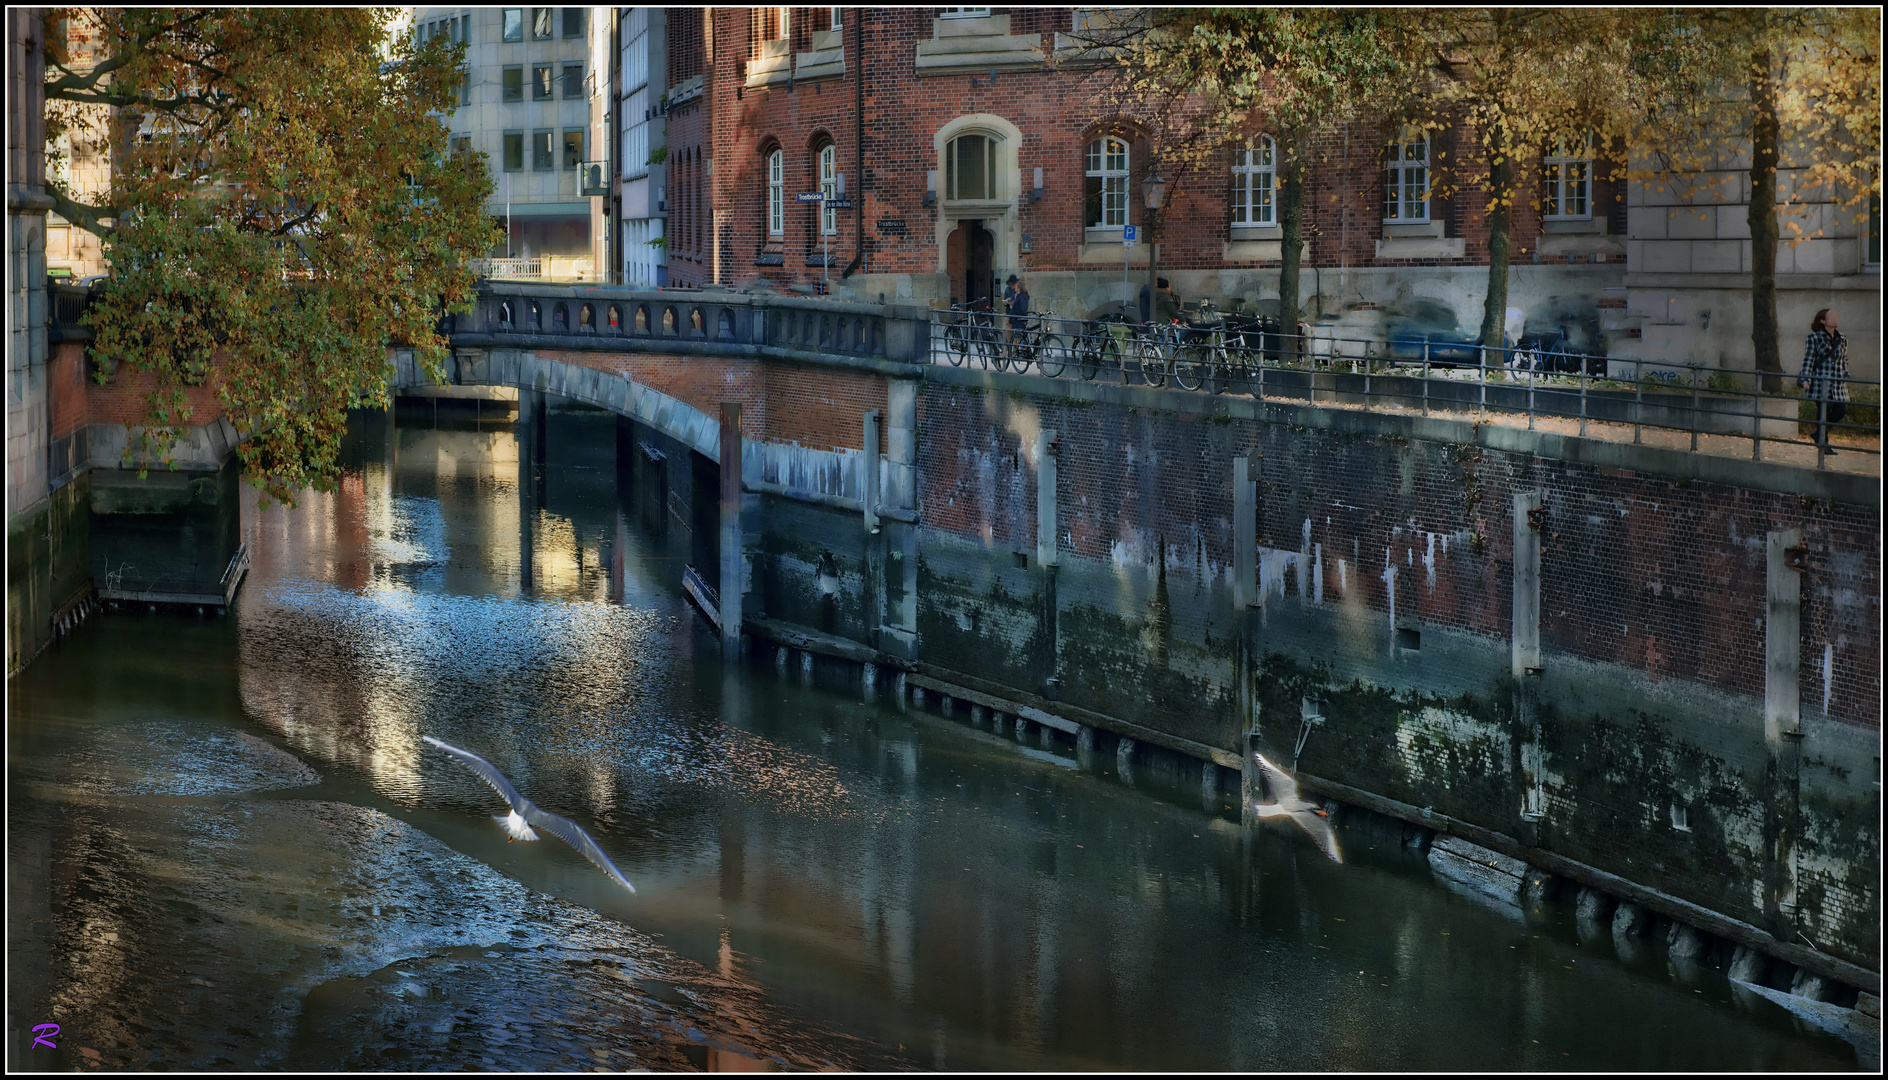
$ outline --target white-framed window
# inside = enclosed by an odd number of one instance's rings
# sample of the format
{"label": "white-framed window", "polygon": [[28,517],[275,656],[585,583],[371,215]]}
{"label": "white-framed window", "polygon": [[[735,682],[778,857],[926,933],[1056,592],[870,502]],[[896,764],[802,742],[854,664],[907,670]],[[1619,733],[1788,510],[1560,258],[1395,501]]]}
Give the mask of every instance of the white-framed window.
{"label": "white-framed window", "polygon": [[1085,181],[1085,225],[1090,228],[1123,228],[1127,223],[1127,205],[1129,182],[1129,147],[1125,141],[1115,136],[1101,136],[1091,140],[1087,147]]}
{"label": "white-framed window", "polygon": [[1235,152],[1232,170],[1231,225],[1248,227],[1275,225],[1276,159],[1276,144],[1269,136],[1262,136],[1256,145]]}
{"label": "white-framed window", "polygon": [[957,136],[946,146],[946,176],[945,199],[950,200],[993,200],[997,198],[995,179],[995,141],[989,135],[972,133]]}
{"label": "white-framed window", "polygon": [[769,153],[767,160],[767,181],[766,198],[768,231],[769,237],[784,237],[784,155],[782,149],[776,148]]}
{"label": "white-framed window", "polygon": [[987,7],[967,7],[939,8],[939,18],[974,18],[989,17],[992,8]]}
{"label": "white-framed window", "polygon": [[1593,161],[1589,141],[1577,145],[1559,144],[1553,148],[1553,153],[1545,157],[1543,166],[1544,196],[1543,214],[1546,219],[1589,219],[1592,215],[1591,182]]}
{"label": "white-framed window", "polygon": [[838,197],[837,180],[837,160],[836,145],[829,143],[818,151],[818,173],[820,188],[825,201],[821,203],[822,232],[827,235],[837,235],[838,210],[829,204]]}
{"label": "white-framed window", "polygon": [[830,24],[829,28],[832,30],[841,30],[843,27],[842,15],[843,9],[838,7],[828,8],[830,15]]}
{"label": "white-framed window", "polygon": [[1425,223],[1429,221],[1429,138],[1426,133],[1409,140],[1391,144],[1386,155],[1385,206],[1384,221],[1394,223]]}

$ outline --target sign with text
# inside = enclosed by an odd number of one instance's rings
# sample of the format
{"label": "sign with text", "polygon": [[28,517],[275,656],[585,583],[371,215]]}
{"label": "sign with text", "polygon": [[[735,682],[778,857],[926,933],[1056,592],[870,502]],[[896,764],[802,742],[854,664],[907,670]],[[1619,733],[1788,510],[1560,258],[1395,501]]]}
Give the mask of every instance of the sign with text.
{"label": "sign with text", "polygon": [[1131,224],[1124,227],[1123,236],[1123,242],[1125,247],[1132,247],[1136,245],[1137,241],[1137,228]]}
{"label": "sign with text", "polygon": [[809,193],[800,193],[796,196],[797,201],[806,202],[815,202],[822,201],[823,197],[822,193],[818,192],[813,192]]}

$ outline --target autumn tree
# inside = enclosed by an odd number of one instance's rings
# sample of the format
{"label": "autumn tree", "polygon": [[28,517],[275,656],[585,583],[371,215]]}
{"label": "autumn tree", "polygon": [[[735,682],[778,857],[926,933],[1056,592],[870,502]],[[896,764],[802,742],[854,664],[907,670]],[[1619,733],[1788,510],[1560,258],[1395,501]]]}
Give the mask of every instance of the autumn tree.
{"label": "autumn tree", "polygon": [[[1522,199],[1539,206],[1534,165],[1556,149],[1590,146],[1600,155],[1621,145],[1628,125],[1623,113],[1630,51],[1610,10],[1583,8],[1422,9],[1407,16],[1427,50],[1434,77],[1425,81],[1421,99],[1410,104],[1421,128],[1459,125],[1480,152],[1473,157],[1460,154],[1442,181],[1445,191],[1479,187],[1486,196],[1485,222],[1489,231],[1489,266],[1480,341],[1487,348],[1503,347],[1515,208]],[[1585,180],[1589,188],[1594,178],[1589,167]]]}
{"label": "autumn tree", "polygon": [[[1632,29],[1636,92],[1631,101],[1633,145],[1641,160],[1632,177],[1645,184],[1690,183],[1730,161],[1747,162],[1754,358],[1767,393],[1783,388],[1776,296],[1776,259],[1786,223],[1792,244],[1821,234],[1820,221],[1806,230],[1801,224],[1811,203],[1825,203],[1859,221],[1872,200],[1879,200],[1881,164],[1880,8],[1790,9],[1732,8],[1653,11],[1640,14]],[[1780,186],[1780,170],[1796,173],[1788,187]]]}
{"label": "autumn tree", "polygon": [[103,124],[112,149],[110,190],[86,194],[48,183],[58,213],[102,239],[112,272],[89,316],[95,358],[155,374],[141,447],[153,457],[166,455],[190,417],[184,388],[211,383],[243,441],[238,451],[248,477],[266,496],[288,501],[302,487],[332,490],[348,408],[386,405],[391,372],[389,345],[409,346],[431,377],[442,381],[446,343],[435,327],[443,310],[469,311],[475,279],[468,263],[498,239],[482,205],[492,186],[480,157],[447,157],[444,114],[456,98],[464,46],[437,38],[422,46],[398,32],[392,9],[82,9],[96,23],[99,41],[85,64],[68,55],[58,21],[79,15],[70,9],[48,16],[47,124],[54,137]]}
{"label": "autumn tree", "polygon": [[1276,219],[1281,229],[1280,319],[1288,328],[1298,325],[1307,175],[1321,141],[1347,123],[1400,111],[1421,71],[1417,41],[1400,15],[1386,10],[1160,8],[1124,13],[1095,12],[1073,36],[1104,66],[1102,98],[1118,111],[1138,110],[1156,128],[1180,176],[1221,177],[1228,151],[1273,138],[1277,186]]}

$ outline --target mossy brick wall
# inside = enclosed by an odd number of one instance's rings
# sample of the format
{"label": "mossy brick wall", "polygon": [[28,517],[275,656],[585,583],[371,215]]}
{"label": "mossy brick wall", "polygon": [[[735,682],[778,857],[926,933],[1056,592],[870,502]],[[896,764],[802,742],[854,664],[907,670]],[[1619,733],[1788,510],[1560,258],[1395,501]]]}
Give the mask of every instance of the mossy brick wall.
{"label": "mossy brick wall", "polygon": [[[1259,483],[1257,540],[1265,600],[1254,642],[1256,727],[1273,754],[1301,753],[1303,771],[1514,835],[1523,801],[1521,749],[1532,738],[1517,712],[1510,674],[1513,494],[1542,494],[1541,633],[1546,662],[1537,711],[1542,749],[1543,847],[1761,926],[1766,804],[1777,794],[1763,734],[1765,533],[1802,528],[1808,555],[1802,594],[1802,836],[1797,847],[1798,927],[1822,948],[1871,965],[1878,942],[1879,508],[1551,460],[1519,452],[1213,415],[1200,398],[1148,392],[1133,406],[930,383],[919,400],[920,564],[918,622],[923,660],[1039,694],[1054,673],[1061,701],[1231,750],[1246,721],[1237,689],[1240,648],[1232,599],[1232,457],[1249,456]],[[1057,431],[1059,567],[1053,577],[1036,563],[1036,432]]]}

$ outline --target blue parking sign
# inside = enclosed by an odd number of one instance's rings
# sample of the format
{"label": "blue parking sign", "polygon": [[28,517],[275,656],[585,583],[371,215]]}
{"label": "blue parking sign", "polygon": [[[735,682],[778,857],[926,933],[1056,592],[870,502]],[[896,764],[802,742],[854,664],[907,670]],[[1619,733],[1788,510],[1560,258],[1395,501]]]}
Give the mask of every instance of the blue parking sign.
{"label": "blue parking sign", "polygon": [[1137,231],[1135,226],[1131,225],[1124,226],[1123,239],[1124,246],[1131,247],[1136,245],[1137,241]]}

